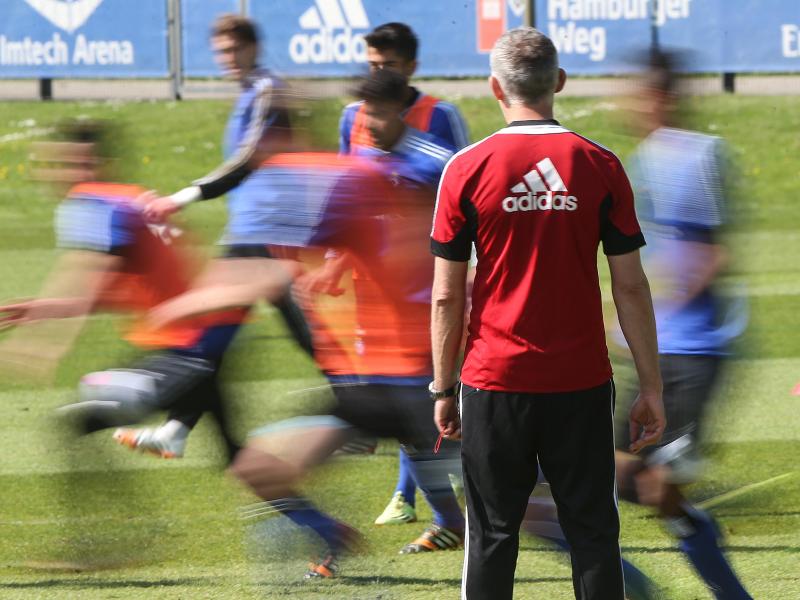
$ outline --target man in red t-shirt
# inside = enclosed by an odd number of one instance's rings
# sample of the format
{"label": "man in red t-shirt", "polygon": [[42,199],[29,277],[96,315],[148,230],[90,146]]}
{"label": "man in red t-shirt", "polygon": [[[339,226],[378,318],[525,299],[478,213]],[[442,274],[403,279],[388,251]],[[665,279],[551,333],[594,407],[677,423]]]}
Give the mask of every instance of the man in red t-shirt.
{"label": "man in red t-shirt", "polygon": [[[632,190],[619,160],[606,149],[562,127],[553,117],[553,99],[566,81],[551,40],[533,28],[519,28],[502,35],[492,51],[490,85],[509,126],[456,154],[445,169],[438,193],[431,245],[436,261],[433,294],[432,332],[434,379],[430,387],[437,426],[444,437],[462,437],[462,456],[468,518],[468,533],[463,578],[464,598],[511,598],[518,547],[518,531],[540,467],[548,479],[571,550],[575,595],[582,599],[622,600],[624,593],[618,540],[619,524],[614,483],[613,381],[605,340],[596,256],[601,242],[610,267],[613,295],[623,331],[634,356],[642,394],[631,410],[632,451],[657,441],[665,428],[653,313],[648,283],[641,267],[638,249],[645,243],[633,208]],[[455,400],[456,363],[463,324],[464,286],[472,241],[478,258],[464,363],[461,372],[460,415]]]}

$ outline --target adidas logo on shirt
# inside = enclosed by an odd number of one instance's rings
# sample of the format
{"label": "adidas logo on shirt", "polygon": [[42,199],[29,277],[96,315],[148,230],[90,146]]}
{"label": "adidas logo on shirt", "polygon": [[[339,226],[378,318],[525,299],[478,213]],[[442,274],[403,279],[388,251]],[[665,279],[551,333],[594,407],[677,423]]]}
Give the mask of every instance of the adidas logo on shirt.
{"label": "adidas logo on shirt", "polygon": [[308,31],[316,31],[316,33],[296,33],[289,41],[289,55],[296,64],[357,63],[366,62],[366,44],[363,33],[354,33],[354,30],[367,30],[370,25],[362,0],[317,0],[300,16],[299,24],[302,29]]}
{"label": "adidas logo on shirt", "polygon": [[512,194],[523,194],[525,195],[508,196],[502,202],[502,207],[505,212],[561,210],[572,211],[577,210],[578,202],[575,196],[569,195],[561,177],[550,158],[544,158],[536,164],[536,167],[523,176],[523,181],[515,185],[511,189]]}

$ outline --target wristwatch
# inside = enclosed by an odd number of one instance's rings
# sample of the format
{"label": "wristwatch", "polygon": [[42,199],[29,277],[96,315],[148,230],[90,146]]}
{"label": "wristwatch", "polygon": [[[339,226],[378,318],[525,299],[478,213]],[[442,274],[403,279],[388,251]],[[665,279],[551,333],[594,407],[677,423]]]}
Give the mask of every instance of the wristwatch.
{"label": "wristwatch", "polygon": [[434,388],[434,383],[435,382],[431,381],[428,386],[429,395],[431,400],[434,401],[445,398],[455,396],[456,394],[456,383],[445,390],[439,391]]}

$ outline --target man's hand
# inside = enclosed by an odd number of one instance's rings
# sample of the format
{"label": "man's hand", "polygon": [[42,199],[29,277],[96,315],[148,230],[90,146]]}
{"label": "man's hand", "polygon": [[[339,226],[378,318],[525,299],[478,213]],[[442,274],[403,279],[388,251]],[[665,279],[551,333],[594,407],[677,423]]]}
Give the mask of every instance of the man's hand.
{"label": "man's hand", "polygon": [[144,206],[144,212],[145,218],[149,221],[159,223],[163,222],[174,213],[180,210],[181,206],[169,196],[160,196],[155,192],[151,190],[142,194],[136,198],[136,202]]}
{"label": "man's hand", "polygon": [[294,284],[296,291],[303,297],[312,297],[320,294],[324,294],[332,296],[339,296],[345,293],[345,289],[339,285],[342,274],[342,272],[334,270],[325,267],[321,267],[299,277]]}
{"label": "man's hand", "polygon": [[461,438],[461,426],[457,403],[455,395],[450,397],[444,398],[436,400],[434,410],[434,421],[437,428],[441,435],[446,439],[453,440],[457,440]]}
{"label": "man's hand", "polygon": [[657,443],[661,438],[665,430],[666,422],[661,391],[642,391],[631,407],[629,415],[630,423],[630,438],[632,442],[629,448],[631,452],[636,453],[646,446]]}
{"label": "man's hand", "polygon": [[31,306],[31,301],[23,301],[8,304],[0,307],[0,331],[2,331],[23,324],[27,321],[27,314]]}

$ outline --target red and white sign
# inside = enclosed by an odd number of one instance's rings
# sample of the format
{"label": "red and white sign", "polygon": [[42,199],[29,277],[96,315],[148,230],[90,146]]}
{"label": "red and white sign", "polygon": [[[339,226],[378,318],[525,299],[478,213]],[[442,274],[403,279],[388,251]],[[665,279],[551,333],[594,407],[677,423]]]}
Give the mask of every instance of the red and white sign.
{"label": "red and white sign", "polygon": [[477,50],[482,53],[486,53],[490,52],[495,42],[506,30],[506,0],[478,0],[476,4],[477,8]]}

